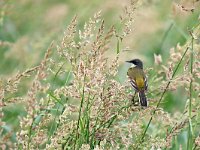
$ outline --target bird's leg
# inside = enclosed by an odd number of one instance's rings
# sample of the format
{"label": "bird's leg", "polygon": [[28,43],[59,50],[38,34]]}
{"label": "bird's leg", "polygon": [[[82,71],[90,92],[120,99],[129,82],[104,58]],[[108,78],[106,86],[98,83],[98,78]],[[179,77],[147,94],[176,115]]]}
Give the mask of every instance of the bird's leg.
{"label": "bird's leg", "polygon": [[134,95],[131,100],[133,105],[135,105],[135,97],[137,93],[136,90],[134,94]]}

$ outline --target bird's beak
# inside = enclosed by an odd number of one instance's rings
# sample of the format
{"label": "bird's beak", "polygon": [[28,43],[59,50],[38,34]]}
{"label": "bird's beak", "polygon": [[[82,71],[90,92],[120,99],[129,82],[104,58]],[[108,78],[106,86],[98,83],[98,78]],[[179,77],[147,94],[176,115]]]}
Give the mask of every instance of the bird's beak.
{"label": "bird's beak", "polygon": [[128,63],[132,63],[130,61],[126,61]]}

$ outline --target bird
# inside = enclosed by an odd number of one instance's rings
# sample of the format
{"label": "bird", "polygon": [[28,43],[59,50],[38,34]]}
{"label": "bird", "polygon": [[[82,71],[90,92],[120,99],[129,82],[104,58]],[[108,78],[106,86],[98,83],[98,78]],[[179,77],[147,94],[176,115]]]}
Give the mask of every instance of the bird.
{"label": "bird", "polygon": [[147,80],[147,79],[143,70],[143,62],[139,59],[133,59],[129,61],[125,61],[132,64],[132,66],[128,69],[127,74],[128,77],[130,81],[130,83],[133,88],[136,92],[137,93],[138,93],[139,100],[142,107],[147,107],[148,104],[147,99],[145,93],[146,92],[148,87]]}

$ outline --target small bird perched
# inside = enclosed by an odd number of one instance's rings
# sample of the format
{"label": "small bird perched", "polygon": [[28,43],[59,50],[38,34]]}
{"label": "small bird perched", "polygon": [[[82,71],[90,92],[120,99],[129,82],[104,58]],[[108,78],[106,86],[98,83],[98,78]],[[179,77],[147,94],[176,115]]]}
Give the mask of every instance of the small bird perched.
{"label": "small bird perched", "polygon": [[127,74],[130,80],[130,82],[132,86],[138,94],[139,100],[141,104],[141,106],[147,107],[147,99],[145,95],[145,91],[147,90],[147,80],[143,70],[143,62],[139,59],[132,59],[134,60],[126,61],[127,62],[132,64],[135,66],[131,66],[128,70]]}

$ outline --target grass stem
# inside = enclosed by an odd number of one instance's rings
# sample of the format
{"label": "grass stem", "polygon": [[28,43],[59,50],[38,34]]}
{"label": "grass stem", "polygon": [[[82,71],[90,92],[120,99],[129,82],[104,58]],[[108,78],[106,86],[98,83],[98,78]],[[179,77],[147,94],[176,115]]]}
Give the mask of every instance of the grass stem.
{"label": "grass stem", "polygon": [[187,146],[187,150],[192,149],[193,145],[193,143],[191,142],[193,142],[192,138],[193,140],[193,135],[192,122],[191,118],[192,114],[192,96],[193,86],[192,88],[193,81],[193,77],[192,79],[193,75],[193,58],[194,60],[193,56],[194,58],[193,53],[193,47],[194,39],[192,35],[192,34],[191,32],[192,39],[191,48],[190,63],[190,71],[192,78],[191,76],[190,85],[189,92],[190,90],[189,95],[189,102],[188,111],[189,119],[188,117],[189,121],[188,133]]}

